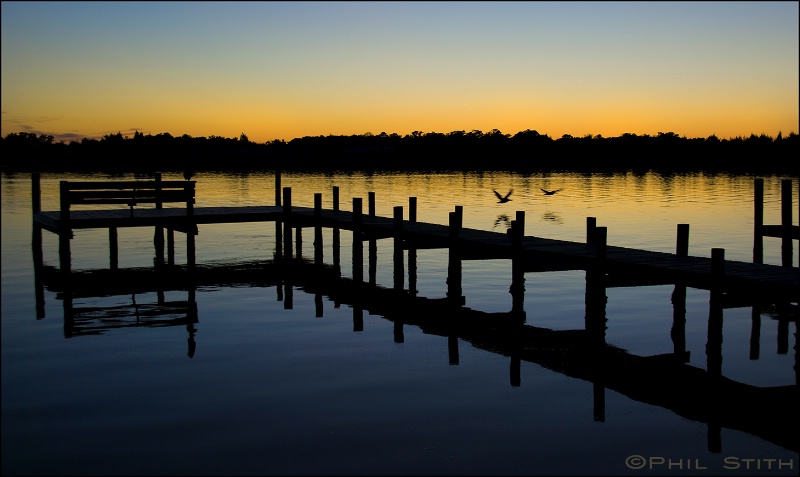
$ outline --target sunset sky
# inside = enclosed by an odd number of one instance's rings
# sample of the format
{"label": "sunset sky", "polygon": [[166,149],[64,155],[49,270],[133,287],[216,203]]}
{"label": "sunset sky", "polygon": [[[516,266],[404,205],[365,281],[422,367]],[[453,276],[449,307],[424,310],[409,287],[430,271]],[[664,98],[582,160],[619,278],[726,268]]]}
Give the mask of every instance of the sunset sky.
{"label": "sunset sky", "polygon": [[530,128],[552,137],[673,132],[685,137],[728,137],[798,132],[799,98],[798,2],[342,2],[2,2],[2,137],[14,132],[46,133],[66,142],[118,132],[233,137],[245,133],[251,141],[289,140],[302,136],[464,131],[497,129],[509,135]]}

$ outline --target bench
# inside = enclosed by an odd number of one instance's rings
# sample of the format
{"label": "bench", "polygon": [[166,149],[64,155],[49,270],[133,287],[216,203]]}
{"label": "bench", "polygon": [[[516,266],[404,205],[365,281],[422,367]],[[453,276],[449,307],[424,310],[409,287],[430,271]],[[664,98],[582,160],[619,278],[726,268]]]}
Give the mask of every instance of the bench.
{"label": "bench", "polygon": [[130,181],[82,182],[60,181],[60,220],[69,220],[71,205],[111,205],[116,204],[127,205],[130,209],[133,218],[133,207],[144,204],[152,204],[158,209],[162,208],[162,204],[178,202],[185,203],[187,216],[193,215],[195,196],[195,181],[162,181],[158,179],[153,181]]}

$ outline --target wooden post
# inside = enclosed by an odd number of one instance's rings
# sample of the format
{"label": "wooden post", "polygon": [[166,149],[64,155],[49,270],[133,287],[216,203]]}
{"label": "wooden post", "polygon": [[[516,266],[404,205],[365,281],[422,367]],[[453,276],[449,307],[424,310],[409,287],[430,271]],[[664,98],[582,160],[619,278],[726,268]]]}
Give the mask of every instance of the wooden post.
{"label": "wooden post", "polygon": [[374,237],[369,239],[368,244],[368,262],[369,284],[371,286],[377,286],[377,241]]}
{"label": "wooden post", "polygon": [[[41,319],[45,318],[45,306],[44,291],[45,289],[43,276],[44,270],[42,227],[34,223],[32,227],[32,250],[34,265],[34,280],[35,290],[36,318]],[[32,215],[41,212],[41,181],[39,173],[34,172],[31,175],[32,184],[31,185]]]}
{"label": "wooden post", "polygon": [[606,325],[607,321],[606,314],[606,305],[607,301],[606,288],[605,266],[607,233],[607,227],[595,227],[592,240],[595,250],[595,261],[587,270],[586,275],[585,310],[585,327],[590,339],[592,350],[599,353],[594,363],[598,368],[602,368],[602,350],[605,345]]}
{"label": "wooden post", "polygon": [[34,281],[35,291],[36,313],[36,318],[41,319],[45,318],[44,282],[43,275],[44,271],[43,246],[42,227],[34,223],[32,227],[32,251],[34,266]]}
{"label": "wooden post", "polygon": [[[362,220],[362,198],[353,198],[352,222],[354,229],[354,235],[357,231],[359,236],[361,232]],[[359,238],[361,240],[360,236]]]}
{"label": "wooden post", "polygon": [[524,293],[525,289],[524,282],[524,255],[523,244],[525,217],[525,211],[516,211],[516,219],[512,221],[511,236],[512,234],[512,250],[511,254],[512,268],[511,286],[509,290],[512,296],[512,303],[511,314],[515,322],[521,323],[525,321],[524,302]]}
{"label": "wooden post", "polygon": [[395,206],[393,209],[393,223],[394,261],[394,291],[402,291],[404,286],[403,253],[403,206]]}
{"label": "wooden post", "polygon": [[[370,236],[368,250],[369,248],[369,263],[368,267],[369,273],[369,282],[370,286],[376,286],[377,252],[377,239]],[[370,191],[368,194],[368,217],[375,217],[376,214],[375,209],[375,192]]]}
{"label": "wooden post", "polygon": [[314,245],[315,255],[315,264],[319,267],[321,267],[323,263],[323,243],[321,219],[322,215],[322,193],[315,193],[314,198],[315,233]]}
{"label": "wooden post", "polygon": [[785,179],[781,181],[781,219],[782,231],[781,235],[782,245],[782,265],[785,267],[792,267],[793,263],[792,223],[792,179]]}
{"label": "wooden post", "polygon": [[69,185],[67,181],[60,181],[60,219],[61,221],[59,229],[59,258],[61,271],[67,281],[69,281],[69,276],[71,272],[71,252],[70,241],[72,236],[72,232],[69,221],[70,215],[69,190]]}
{"label": "wooden post", "polygon": [[375,201],[375,192],[371,191],[369,192],[368,193],[368,216],[373,217],[377,214],[376,213],[375,208],[376,208]]}
{"label": "wooden post", "polygon": [[[417,257],[417,251],[412,238],[408,242],[408,273],[409,293],[411,297],[415,297],[417,293],[416,287],[417,285],[417,278],[416,273],[417,267],[416,263]],[[412,224],[416,223],[417,219],[417,197],[409,197],[409,223]]]}
{"label": "wooden post", "polygon": [[361,289],[363,285],[363,256],[362,241],[358,240],[354,240],[352,246],[352,260],[353,286],[355,290],[354,296],[356,301],[353,305],[353,314],[354,332],[363,331],[363,308],[360,301]]}
{"label": "wooden post", "polygon": [[332,209],[335,211],[339,211],[339,187],[337,186],[333,186],[332,191]]}
{"label": "wooden post", "polygon": [[[686,349],[686,284],[679,280],[675,285],[671,298],[673,306],[673,322],[671,330],[671,337],[673,344],[673,355],[677,363],[686,363],[690,361]],[[678,224],[677,229],[676,256],[681,257],[688,257],[689,232],[689,224]]]}
{"label": "wooden post", "polygon": [[465,301],[462,295],[462,283],[461,257],[459,239],[461,220],[458,210],[449,213],[449,243],[447,289],[447,295],[450,305],[456,307],[463,305]]}
{"label": "wooden post", "polygon": [[293,288],[292,271],[289,270],[291,261],[294,255],[293,250],[292,237],[291,208],[292,210],[291,187],[283,187],[282,216],[283,225],[284,229],[283,234],[283,258],[281,262],[281,267],[284,280],[284,309],[293,309]]}
{"label": "wooden post", "polygon": [[314,196],[314,249],[315,265],[317,272],[314,278],[315,298],[315,317],[319,318],[323,318],[323,302],[321,290],[321,283],[324,278],[322,273],[323,261],[323,245],[322,226],[321,222],[322,216],[322,193],[315,193]]}
{"label": "wooden post", "polygon": [[689,224],[677,224],[677,231],[676,255],[680,257],[688,257],[689,235]]}
{"label": "wooden post", "polygon": [[721,426],[719,412],[719,404],[723,398],[719,386],[722,374],[722,367],[723,295],[722,278],[724,274],[724,248],[712,248],[712,281],[710,289],[708,333],[706,348],[707,361],[708,387],[705,394],[709,404],[710,414],[708,418],[708,425],[707,442],[709,451],[713,453],[721,453]]}
{"label": "wooden post", "polygon": [[753,263],[763,263],[763,205],[764,181],[761,177],[754,180],[754,235],[753,258]]}
{"label": "wooden post", "polygon": [[518,239],[521,247],[521,241],[524,236],[525,228],[525,211],[516,211],[515,219],[518,226],[518,230],[517,231],[519,236]]}
{"label": "wooden post", "polygon": [[186,181],[185,190],[187,197],[186,209],[188,221],[186,234],[187,240],[187,263],[189,271],[193,271],[195,266],[195,254],[196,250],[195,245],[195,236],[197,233],[197,226],[194,222],[194,208],[195,186],[195,181]]}
{"label": "wooden post", "polygon": [[456,212],[451,212],[447,215],[449,220],[448,227],[449,237],[451,241],[457,239],[459,234],[459,227],[458,218]]}
{"label": "wooden post", "polygon": [[281,170],[276,168],[275,173],[275,206],[281,206]]}
{"label": "wooden post", "polygon": [[282,207],[283,215],[283,220],[287,223],[291,212],[292,205],[291,198],[291,187],[283,187],[283,203]]}
{"label": "wooden post", "polygon": [[596,226],[596,217],[586,217],[586,224],[587,225],[586,232],[586,242],[589,246],[593,243]]}
{"label": "wooden post", "polygon": [[62,222],[62,226],[67,226],[66,221],[68,221],[70,217],[69,187],[68,181],[60,181],[60,218]]}
{"label": "wooden post", "polygon": [[792,224],[792,179],[785,179],[781,181],[781,223],[784,228],[789,228]]}
{"label": "wooden post", "polygon": [[109,238],[110,260],[110,268],[115,271],[118,267],[118,234],[117,227],[109,227]]}
{"label": "wooden post", "polygon": [[193,217],[194,213],[195,191],[195,181],[187,181],[185,188],[187,195],[187,206],[186,204],[187,211],[187,215]]}
{"label": "wooden post", "polygon": [[363,281],[363,242],[361,229],[362,221],[362,198],[352,198],[353,206],[352,218],[353,226],[352,255],[352,266],[353,282],[356,289],[360,291]]}
{"label": "wooden post", "polygon": [[724,274],[725,258],[725,248],[712,248],[711,253],[711,264],[712,278],[715,284],[718,284],[718,280],[722,278]]}
{"label": "wooden post", "polygon": [[595,259],[601,262],[606,259],[607,251],[607,227],[596,227],[594,235],[595,255]]}
{"label": "wooden post", "polygon": [[[333,266],[337,273],[341,274],[340,255],[340,230],[338,227],[334,227],[332,231],[332,242]],[[333,186],[332,191],[332,209],[335,213],[339,211],[339,186]]]}

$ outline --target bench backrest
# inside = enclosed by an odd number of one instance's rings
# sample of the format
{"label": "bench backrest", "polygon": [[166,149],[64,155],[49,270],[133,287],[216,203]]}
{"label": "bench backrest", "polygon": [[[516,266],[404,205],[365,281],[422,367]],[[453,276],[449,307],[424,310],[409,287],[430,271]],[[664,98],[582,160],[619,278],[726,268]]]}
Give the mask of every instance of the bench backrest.
{"label": "bench backrest", "polygon": [[181,202],[186,204],[187,214],[192,216],[195,191],[195,181],[132,181],[80,182],[60,181],[60,210],[62,219],[68,219],[71,205],[77,205],[124,204],[132,208],[137,205],[144,204],[155,204],[155,208],[161,208],[163,203],[172,202]]}

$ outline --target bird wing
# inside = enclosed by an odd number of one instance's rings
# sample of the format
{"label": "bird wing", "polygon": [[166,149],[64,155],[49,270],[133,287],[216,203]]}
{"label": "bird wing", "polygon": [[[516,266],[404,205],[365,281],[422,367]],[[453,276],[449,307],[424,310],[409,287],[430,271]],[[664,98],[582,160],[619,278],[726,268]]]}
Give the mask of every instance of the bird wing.
{"label": "bird wing", "polygon": [[513,189],[511,189],[504,198],[506,198],[506,199],[513,193]]}
{"label": "bird wing", "polygon": [[496,195],[498,199],[502,199],[503,197],[495,190],[493,190],[494,194]]}
{"label": "bird wing", "polygon": [[545,193],[548,193],[548,191],[542,188],[539,189],[541,190]]}

